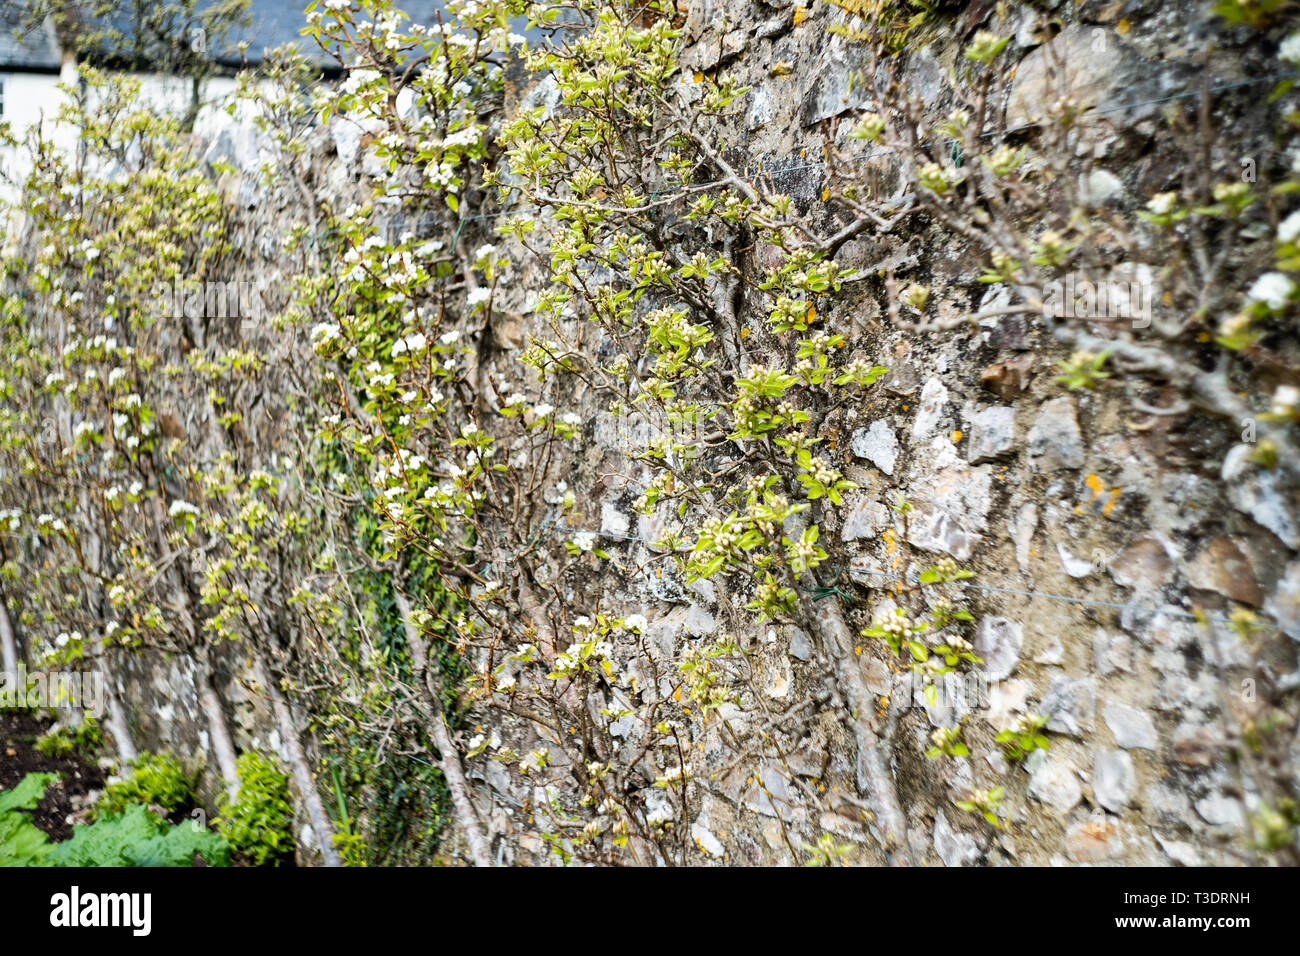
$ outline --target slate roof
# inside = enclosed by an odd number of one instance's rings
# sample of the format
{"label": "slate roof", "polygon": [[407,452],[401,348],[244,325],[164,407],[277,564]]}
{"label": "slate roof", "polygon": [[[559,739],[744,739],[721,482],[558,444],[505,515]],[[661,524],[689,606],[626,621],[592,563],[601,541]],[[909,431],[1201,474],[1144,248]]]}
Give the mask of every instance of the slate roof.
{"label": "slate roof", "polygon": [[[299,31],[306,26],[305,8],[310,0],[251,0],[248,13],[250,24],[245,27],[236,27],[229,32],[222,45],[223,49],[213,51],[215,59],[224,65],[239,66],[241,61],[236,48],[241,39],[250,42],[245,55],[249,63],[261,63],[264,52],[287,43],[295,43],[304,55],[323,64],[335,65],[335,61],[321,50],[315,40],[300,35]],[[428,24],[436,23],[436,12],[446,9],[443,0],[398,0],[395,6],[409,14],[412,22]]]}
{"label": "slate roof", "polygon": [[61,52],[49,20],[34,28],[24,28],[22,14],[8,3],[0,2],[0,72],[19,71],[42,72],[58,72],[61,65]]}
{"label": "slate roof", "polygon": [[[335,66],[335,61],[326,55],[311,38],[301,36],[299,32],[306,24],[305,8],[310,0],[251,0],[248,12],[249,25],[232,28],[221,43],[212,50],[213,59],[224,66],[237,68],[243,63],[237,49],[240,40],[247,40],[246,62],[254,64],[261,62],[266,51],[286,43],[296,43],[303,54],[325,66]],[[61,62],[61,53],[49,21],[37,29],[21,29],[22,16],[10,3],[0,0],[0,71],[23,71],[58,72]],[[445,0],[398,0],[397,7],[403,10],[417,23],[435,24],[437,12],[445,9]],[[128,22],[118,22],[118,28],[129,33]],[[517,32],[526,32],[522,20],[514,26]]]}

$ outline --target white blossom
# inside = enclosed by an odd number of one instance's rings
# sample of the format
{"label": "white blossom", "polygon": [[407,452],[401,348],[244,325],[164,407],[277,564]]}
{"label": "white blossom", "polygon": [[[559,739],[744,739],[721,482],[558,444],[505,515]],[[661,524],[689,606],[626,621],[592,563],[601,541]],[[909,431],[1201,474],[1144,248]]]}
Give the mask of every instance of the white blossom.
{"label": "white blossom", "polygon": [[1294,283],[1285,274],[1278,272],[1269,272],[1260,276],[1252,286],[1248,294],[1248,300],[1266,303],[1269,308],[1275,311],[1282,309],[1295,289]]}
{"label": "white blossom", "polygon": [[1300,209],[1291,214],[1279,225],[1277,235],[1279,241],[1286,243],[1295,242],[1300,239]]}
{"label": "white blossom", "polygon": [[1300,33],[1295,33],[1283,40],[1279,48],[1279,58],[1296,66],[1300,66]]}

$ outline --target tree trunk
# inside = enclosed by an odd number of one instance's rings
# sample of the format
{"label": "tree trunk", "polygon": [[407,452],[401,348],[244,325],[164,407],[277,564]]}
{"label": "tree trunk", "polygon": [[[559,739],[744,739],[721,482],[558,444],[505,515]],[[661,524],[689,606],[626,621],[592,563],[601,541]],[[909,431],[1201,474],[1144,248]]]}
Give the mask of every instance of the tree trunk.
{"label": "tree trunk", "polygon": [[415,682],[426,703],[424,708],[431,736],[440,756],[439,764],[451,794],[454,812],[476,865],[485,867],[493,865],[490,853],[490,842],[485,834],[470,794],[470,787],[460,763],[459,753],[453,746],[439,695],[430,688],[428,655],[423,638],[411,620],[411,609],[408,599],[400,588],[395,587],[394,591],[407,642],[412,658]]}
{"label": "tree trunk", "polygon": [[239,790],[239,781],[235,749],[220,697],[217,693],[212,681],[213,674],[208,654],[204,651],[199,658],[198,690],[201,706],[207,721],[213,755],[227,793],[231,800],[237,797]]}
{"label": "tree trunk", "polygon": [[131,765],[136,761],[138,754],[130,733],[124,709],[111,683],[111,676],[106,667],[101,672],[106,683],[107,725],[114,742],[118,756],[123,764]]}
{"label": "tree trunk", "polygon": [[263,659],[259,656],[254,663],[254,676],[262,686],[271,702],[274,715],[287,751],[289,764],[307,815],[320,847],[325,866],[338,867],[343,865],[334,843],[335,830],[321,799],[311,769],[301,745],[299,734],[289,706]]}
{"label": "tree trunk", "polygon": [[[800,603],[805,618],[813,622],[824,651],[834,667],[836,682],[846,696],[857,747],[857,780],[859,791],[870,798],[875,809],[877,826],[891,865],[910,865],[914,862],[907,836],[907,822],[899,804],[892,776],[889,771],[887,742],[878,735],[872,696],[867,688],[854,652],[855,641],[836,600],[830,598],[814,601],[801,594]],[[804,582],[810,587],[816,584],[811,575],[804,575]]]}
{"label": "tree trunk", "polygon": [[11,620],[3,594],[0,594],[0,657],[2,661],[4,670],[8,673],[16,675],[19,662],[16,639]]}

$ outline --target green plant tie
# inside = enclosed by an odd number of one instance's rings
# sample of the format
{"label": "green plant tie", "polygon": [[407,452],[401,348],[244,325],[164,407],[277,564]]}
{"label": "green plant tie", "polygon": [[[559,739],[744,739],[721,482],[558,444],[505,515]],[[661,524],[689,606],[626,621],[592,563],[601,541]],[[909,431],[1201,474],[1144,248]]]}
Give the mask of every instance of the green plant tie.
{"label": "green plant tie", "polygon": [[813,601],[819,601],[834,595],[838,595],[847,602],[852,598],[851,594],[838,588],[835,583],[839,578],[841,570],[840,565],[835,565],[830,584],[809,589],[799,588],[812,596]]}

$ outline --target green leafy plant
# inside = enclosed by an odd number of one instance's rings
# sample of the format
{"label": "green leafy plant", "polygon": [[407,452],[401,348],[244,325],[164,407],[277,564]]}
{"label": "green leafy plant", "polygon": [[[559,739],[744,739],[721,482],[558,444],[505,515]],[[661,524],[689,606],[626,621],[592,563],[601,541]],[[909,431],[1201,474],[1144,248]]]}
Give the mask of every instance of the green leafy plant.
{"label": "green leafy plant", "polygon": [[61,726],[54,728],[37,740],[35,747],[39,752],[49,757],[58,758],[79,754],[88,759],[92,759],[100,748],[103,740],[101,728],[93,717],[87,717],[81,725],[74,729]]}
{"label": "green leafy plant", "polygon": [[803,843],[803,849],[808,852],[809,856],[804,865],[808,867],[831,866],[844,862],[844,858],[853,850],[851,845],[837,845],[832,834],[823,834],[815,844]]}
{"label": "green leafy plant", "polygon": [[200,826],[196,820],[173,825],[160,818],[141,804],[129,804],[121,814],[100,815],[93,824],[75,826],[71,839],[53,846],[44,860],[45,865],[63,867],[178,867],[191,866],[196,853],[210,866],[229,866],[229,845],[224,838]]}
{"label": "green leafy plant", "polygon": [[1017,722],[1016,726],[1000,732],[995,739],[1004,749],[1004,758],[1010,762],[1018,761],[1036,749],[1048,750],[1050,741],[1042,732],[1049,718],[1042,715],[1023,715]]}
{"label": "green leafy plant", "polygon": [[0,791],[0,867],[17,867],[37,865],[49,851],[50,846],[47,835],[33,824],[25,811],[33,811],[43,797],[48,786],[58,779],[59,775],[52,773],[28,773],[12,791]]}
{"label": "green leafy plant", "polygon": [[293,814],[287,776],[278,769],[273,760],[256,751],[249,751],[237,759],[241,787],[236,799],[225,803],[215,823],[217,831],[226,839],[233,850],[242,855],[254,866],[277,865],[294,847],[292,831]]}
{"label": "green leafy plant", "polygon": [[187,771],[176,757],[168,753],[158,754],[140,754],[129,775],[124,780],[107,785],[93,812],[94,818],[123,813],[129,804],[158,805],[170,812],[189,806],[193,800],[196,774]]}
{"label": "green leafy plant", "polygon": [[995,787],[990,789],[973,792],[968,800],[955,800],[954,804],[960,809],[970,812],[979,813],[991,825],[996,828],[1003,826],[999,813],[1004,792],[1002,787]]}
{"label": "green leafy plant", "polygon": [[74,826],[72,838],[60,843],[51,843],[47,835],[33,824],[24,811],[34,810],[49,787],[60,775],[49,773],[29,773],[12,791],[0,791],[0,867],[50,866],[55,867],[172,867],[191,866],[197,853],[208,866],[226,866],[229,862],[229,846],[224,838],[192,821],[171,825],[139,803],[128,803],[120,813],[102,814],[92,823]]}
{"label": "green leafy plant", "polygon": [[1297,838],[1297,830],[1300,826],[1300,808],[1295,800],[1288,797],[1280,798],[1275,808],[1266,803],[1262,804],[1258,812],[1250,816],[1256,844],[1259,848],[1268,852],[1275,852],[1294,845]]}
{"label": "green leafy plant", "polygon": [[1058,365],[1062,372],[1055,380],[1064,385],[1068,390],[1073,391],[1083,388],[1094,389],[1100,381],[1110,377],[1110,373],[1103,370],[1110,354],[1108,350],[1096,354],[1085,351],[1079,351],[1072,354],[1069,359],[1059,361]]}
{"label": "green leafy plant", "polygon": [[962,727],[959,723],[955,728],[939,727],[930,735],[933,746],[926,751],[926,757],[932,757],[945,756],[960,757],[969,755],[969,749],[962,739]]}

